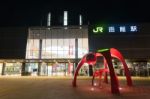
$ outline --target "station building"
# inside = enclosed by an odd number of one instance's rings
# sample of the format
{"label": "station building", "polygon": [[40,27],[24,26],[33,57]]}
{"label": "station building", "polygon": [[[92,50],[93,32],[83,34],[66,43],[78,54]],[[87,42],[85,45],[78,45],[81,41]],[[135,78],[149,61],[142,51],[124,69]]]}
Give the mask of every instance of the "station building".
{"label": "station building", "polygon": [[[48,17],[47,26],[18,27],[1,27],[0,30],[0,75],[25,75],[38,76],[36,75],[43,76],[69,76],[73,75],[75,69],[79,61],[86,53],[90,52],[94,52],[99,49],[108,48],[116,48],[122,53],[133,76],[149,76],[150,72],[150,44],[149,46],[150,38],[150,32],[149,27],[150,29],[150,23],[126,23],[110,24],[110,23],[83,25],[82,22],[82,17],[83,16],[79,15],[79,25],[68,25],[68,16],[66,10],[64,13],[64,21],[62,26],[51,26],[51,15],[49,12]],[[120,75],[124,75],[124,71],[121,64],[117,59],[113,59],[113,63],[117,74]],[[81,75],[89,75],[89,66],[85,63],[79,74]],[[95,67],[99,68],[103,65],[101,59],[97,59],[98,62]]]}
{"label": "station building", "polygon": [[[68,25],[68,12],[64,11],[64,20],[62,25],[60,26],[51,26],[51,13],[48,13],[47,22],[47,26],[42,26],[22,27],[24,28],[18,27],[12,27],[14,28],[5,27],[1,28],[1,38],[2,36],[1,42],[6,42],[0,44],[6,46],[5,49],[3,47],[1,51],[0,68],[0,74],[5,75],[26,75],[53,76],[69,76],[73,75],[74,70],[79,61],[82,57],[85,54],[89,52],[88,33],[88,26],[82,24],[82,17],[83,16],[79,15],[79,25],[74,26],[72,25]],[[88,65],[85,64],[84,70],[88,70]],[[83,70],[83,74],[81,71],[82,76],[86,73]]]}
{"label": "station building", "polygon": [[[115,24],[105,23],[97,23],[99,24],[94,24],[89,26],[89,51],[92,51],[105,48],[116,48],[121,52],[124,57],[131,72],[131,75],[138,76],[149,76],[150,72],[150,61],[149,59],[150,55],[149,50],[150,52],[150,44],[149,46],[150,38],[150,32],[149,27],[150,29],[150,24],[148,23],[119,23]],[[117,74],[122,75],[124,75],[124,71],[122,67],[122,65],[118,60],[114,59],[113,58],[113,62],[114,66],[116,69]]]}

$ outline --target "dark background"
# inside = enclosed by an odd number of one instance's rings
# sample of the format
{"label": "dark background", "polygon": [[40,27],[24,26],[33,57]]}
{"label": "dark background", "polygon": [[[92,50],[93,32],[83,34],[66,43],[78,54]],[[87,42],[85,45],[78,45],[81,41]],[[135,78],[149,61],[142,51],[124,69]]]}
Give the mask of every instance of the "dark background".
{"label": "dark background", "polygon": [[[62,25],[63,21],[63,11],[66,10],[69,12],[69,25],[78,25],[78,15],[81,14],[83,15],[83,20],[84,24],[105,23],[116,23],[114,24],[121,23],[146,23],[150,22],[150,13],[149,9],[150,9],[149,1],[147,0],[46,0],[48,1],[40,0],[1,0],[0,3],[0,58],[25,58],[25,52],[27,39],[28,27],[33,26],[45,26],[46,24],[47,16],[48,12],[51,12],[52,16],[52,25]],[[147,46],[147,43],[146,46],[143,45],[143,48]],[[130,41],[130,38],[126,39]],[[141,38],[139,42],[143,40]],[[140,45],[142,45],[141,42]],[[124,41],[126,40],[125,38]],[[108,46],[103,46],[106,47]]]}
{"label": "dark background", "polygon": [[150,17],[149,10],[150,9],[149,2],[148,0],[46,0],[48,1],[40,0],[4,0],[0,2],[0,26],[33,26],[46,25],[46,17],[48,12],[52,12],[52,20],[54,25],[60,25],[62,20],[61,20],[63,13],[64,10],[68,10],[70,15],[70,24],[77,24],[76,20],[78,16],[75,16],[80,13],[84,16],[85,25],[88,21],[90,23],[94,23],[98,21],[101,22],[105,21],[110,22],[138,22],[148,22],[150,21]]}

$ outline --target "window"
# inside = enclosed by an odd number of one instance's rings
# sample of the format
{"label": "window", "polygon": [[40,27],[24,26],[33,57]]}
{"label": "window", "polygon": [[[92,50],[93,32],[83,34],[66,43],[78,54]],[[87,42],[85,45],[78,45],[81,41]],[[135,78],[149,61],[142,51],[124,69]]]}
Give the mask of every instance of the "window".
{"label": "window", "polygon": [[[26,51],[26,58],[29,59],[39,59],[40,51],[40,46],[41,46],[41,58],[43,59],[60,58],[75,58],[75,40],[77,37],[78,41],[78,57],[80,58],[85,54],[88,52],[88,35],[87,31],[80,29],[46,29],[45,27],[45,30],[42,30],[38,29],[33,31],[32,29],[29,33],[29,34]],[[40,34],[38,36],[34,36],[36,30],[36,34]],[[42,39],[42,45],[39,44]]]}
{"label": "window", "polygon": [[30,59],[35,58],[35,59],[39,58],[39,39],[28,39],[26,52],[27,54],[26,53],[26,58]]}

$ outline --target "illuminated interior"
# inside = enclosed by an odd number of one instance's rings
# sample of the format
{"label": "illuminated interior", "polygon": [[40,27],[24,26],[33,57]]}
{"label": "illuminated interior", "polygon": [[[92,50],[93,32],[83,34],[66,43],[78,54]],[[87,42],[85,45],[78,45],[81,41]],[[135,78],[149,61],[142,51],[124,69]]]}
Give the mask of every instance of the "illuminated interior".
{"label": "illuminated interior", "polygon": [[[25,70],[25,71],[27,74],[36,75],[46,75],[50,76],[66,75],[73,75],[73,69],[75,65],[76,60],[82,58],[82,56],[88,53],[88,29],[86,28],[66,28],[68,29],[61,27],[49,28],[42,27],[44,28],[39,27],[41,28],[30,28],[29,31],[27,43],[26,52],[26,59],[33,59],[33,61],[31,62],[26,63]],[[38,62],[34,60],[36,60],[41,60]],[[46,60],[47,60],[47,62],[43,61]],[[40,67],[40,71],[39,69]]]}
{"label": "illuminated interior", "polygon": [[6,63],[5,67],[5,71],[4,69],[5,72],[5,75],[21,75],[21,68],[22,64],[19,62],[15,63]]}
{"label": "illuminated interior", "polygon": [[[47,30],[31,30],[29,33],[28,41],[27,42],[26,55],[26,59],[43,59],[60,58],[75,58],[76,50],[78,49],[78,57],[76,58],[81,58],[82,56],[88,52],[88,38],[87,33],[81,32],[74,29],[72,30],[66,29],[62,29],[58,30],[54,29],[50,30],[46,29]],[[78,46],[78,48],[76,48],[76,44]],[[75,33],[78,32],[80,33]],[[40,55],[41,52],[41,57]],[[75,41],[77,40],[77,42]],[[77,44],[75,43],[79,43]]]}

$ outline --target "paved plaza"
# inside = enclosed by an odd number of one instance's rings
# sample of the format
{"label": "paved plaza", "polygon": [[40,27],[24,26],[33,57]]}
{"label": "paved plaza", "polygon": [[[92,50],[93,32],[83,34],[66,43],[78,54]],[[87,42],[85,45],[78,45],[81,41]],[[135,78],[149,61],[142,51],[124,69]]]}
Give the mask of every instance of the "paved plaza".
{"label": "paved plaza", "polygon": [[139,78],[137,77],[133,78],[134,87],[128,87],[125,85],[125,81],[124,77],[120,77],[119,79],[121,84],[120,85],[120,95],[115,95],[111,94],[110,88],[110,84],[104,84],[103,82],[101,87],[97,86],[93,87],[91,85],[91,78],[85,77],[80,77],[77,82],[78,86],[79,87],[73,88],[71,84],[72,82],[72,78],[70,77],[0,77],[0,99],[134,99],[132,98],[140,99],[144,98],[145,99],[150,99],[150,78]]}

